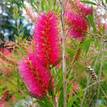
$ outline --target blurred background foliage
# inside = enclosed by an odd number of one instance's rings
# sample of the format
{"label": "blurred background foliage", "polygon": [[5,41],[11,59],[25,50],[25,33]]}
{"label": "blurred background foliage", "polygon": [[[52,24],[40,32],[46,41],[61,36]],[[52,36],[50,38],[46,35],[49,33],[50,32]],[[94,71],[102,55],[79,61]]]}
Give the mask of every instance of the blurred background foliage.
{"label": "blurred background foliage", "polygon": [[4,39],[8,40],[12,40],[14,41],[17,36],[23,35],[23,38],[28,38],[31,34],[30,35],[30,30],[32,26],[32,24],[27,22],[27,21],[23,15],[22,10],[24,5],[23,4],[23,0],[4,0],[0,1],[0,38],[4,40]]}
{"label": "blurred background foliage", "polygon": [[[67,107],[107,107],[107,44],[106,40],[107,35],[104,31],[103,26],[100,30],[96,25],[96,21],[95,14],[94,14],[90,16],[89,15],[88,19],[90,26],[91,29],[87,34],[86,40],[82,43],[79,42],[75,40],[67,40],[67,46],[66,50],[67,58],[67,62],[68,84],[67,91],[68,97],[67,101],[68,103]],[[35,23],[32,23],[34,22],[28,20],[24,14],[23,11],[25,9],[24,0],[0,0],[0,40],[1,48],[3,42],[7,43],[7,40],[9,44],[11,40],[14,45],[8,45],[8,47],[10,53],[10,48],[12,48],[11,54],[7,55],[8,54],[4,55],[1,51],[0,54],[0,94],[1,102],[4,97],[4,102],[8,103],[10,103],[5,105],[5,107],[23,107],[32,106],[38,102],[41,106],[42,107],[53,107],[52,100],[48,101],[47,99],[42,100],[44,101],[39,101],[31,97],[27,91],[25,86],[19,76],[18,71],[17,65],[18,61],[28,54],[30,48],[32,52],[34,49],[32,38],[33,30]],[[58,1],[56,0],[27,0],[31,5],[34,11],[35,11],[39,14],[40,12],[55,11],[59,16],[61,9],[60,11],[60,6]],[[57,95],[59,99],[59,107],[63,107],[63,103],[62,74],[61,63],[59,68],[56,67],[52,68],[52,72],[55,78],[55,84],[56,88],[55,95]],[[94,81],[92,75],[90,75],[91,70],[86,68],[90,66],[91,66],[99,79]],[[82,0],[82,3],[83,2],[90,5],[94,7],[96,6],[96,0]],[[72,84],[78,84],[76,92],[72,89],[74,88]],[[107,4],[107,0],[103,0],[102,2],[106,5]],[[72,90],[74,91],[74,95],[72,95],[71,90]],[[73,64],[74,59],[75,61]],[[101,80],[99,80],[100,77]],[[60,92],[58,91],[61,90]],[[34,105],[37,106],[39,105]]]}

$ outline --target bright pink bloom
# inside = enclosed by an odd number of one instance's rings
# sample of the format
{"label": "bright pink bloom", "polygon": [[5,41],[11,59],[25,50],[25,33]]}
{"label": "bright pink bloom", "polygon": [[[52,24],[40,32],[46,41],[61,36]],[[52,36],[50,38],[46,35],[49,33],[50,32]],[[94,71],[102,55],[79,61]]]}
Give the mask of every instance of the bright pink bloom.
{"label": "bright pink bloom", "polygon": [[41,63],[47,67],[49,67],[51,65],[56,65],[58,63],[60,55],[59,48],[59,39],[58,35],[59,37],[58,32],[58,22],[57,18],[55,14],[51,12],[50,12],[46,14],[44,13],[40,16],[37,22],[37,24],[35,28],[34,37],[36,45],[36,53],[35,53],[38,58],[41,62]]}
{"label": "bright pink bloom", "polygon": [[94,12],[93,11],[92,7],[90,7],[80,2],[80,0],[75,1],[77,2],[77,5],[83,15],[88,16],[86,15],[90,15]]}
{"label": "bright pink bloom", "polygon": [[66,12],[65,16],[66,20],[66,21],[69,25],[70,29],[69,28],[70,35],[74,38],[76,38],[80,40],[84,39],[85,35],[86,32],[88,27],[88,23],[86,19],[84,19],[86,18],[78,14],[71,12]]}
{"label": "bright pink bloom", "polygon": [[51,81],[52,77],[49,71],[50,70],[48,70],[43,66],[41,64],[35,56],[35,55],[32,54],[28,56],[29,57],[23,60],[19,63],[19,72],[21,76],[29,91],[34,97],[38,98],[42,98],[46,96],[48,92],[51,88],[52,84],[51,84],[52,82]]}
{"label": "bright pink bloom", "polygon": [[86,32],[82,32],[77,29],[75,29],[71,28],[69,31],[69,32],[72,37],[77,39],[81,41],[83,40],[85,36],[84,37],[85,33]]}

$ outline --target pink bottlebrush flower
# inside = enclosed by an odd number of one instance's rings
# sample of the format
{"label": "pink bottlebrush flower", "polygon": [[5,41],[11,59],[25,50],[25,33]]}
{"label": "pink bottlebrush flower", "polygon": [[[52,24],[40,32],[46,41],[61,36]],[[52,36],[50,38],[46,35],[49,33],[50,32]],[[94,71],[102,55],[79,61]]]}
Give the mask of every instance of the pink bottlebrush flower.
{"label": "pink bottlebrush flower", "polygon": [[76,38],[81,41],[83,40],[85,36],[84,37],[85,33],[86,32],[82,32],[77,29],[70,28],[72,29],[69,30],[69,34],[74,38]]}
{"label": "pink bottlebrush flower", "polygon": [[67,22],[70,28],[69,30],[70,34],[73,38],[78,38],[76,39],[83,40],[85,36],[85,34],[86,32],[88,27],[88,23],[86,19],[84,19],[86,18],[78,14],[71,12],[66,12],[65,15],[66,22]]}
{"label": "pink bottlebrush flower", "polygon": [[41,63],[47,67],[49,67],[51,65],[56,65],[58,63],[60,55],[59,48],[59,39],[58,35],[59,37],[58,32],[58,23],[57,18],[55,14],[51,12],[50,12],[46,14],[44,13],[39,17],[34,33],[34,37],[36,45],[36,54],[38,58],[41,62]]}
{"label": "pink bottlebrush flower", "polygon": [[42,98],[46,96],[48,92],[52,87],[51,88],[52,84],[51,84],[52,82],[51,81],[52,77],[48,69],[47,69],[43,66],[41,64],[35,56],[36,55],[32,54],[28,56],[29,57],[23,60],[19,63],[19,72],[23,80],[29,91],[34,97],[38,98]]}
{"label": "pink bottlebrush flower", "polygon": [[82,14],[86,16],[89,15],[90,15],[94,12],[93,11],[92,7],[90,7],[80,2],[80,0],[77,0],[76,3]]}

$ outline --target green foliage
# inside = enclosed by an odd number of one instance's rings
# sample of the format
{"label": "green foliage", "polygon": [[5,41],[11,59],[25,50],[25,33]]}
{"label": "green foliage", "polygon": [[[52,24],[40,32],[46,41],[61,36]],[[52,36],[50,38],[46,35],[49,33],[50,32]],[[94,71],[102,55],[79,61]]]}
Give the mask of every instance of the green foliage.
{"label": "green foliage", "polygon": [[[9,40],[15,40],[16,37],[22,35],[23,33],[24,37],[22,38],[28,38],[30,34],[28,30],[27,31],[27,26],[25,26],[22,24],[23,20],[26,20],[25,17],[22,16],[22,10],[24,7],[23,0],[4,0],[4,1],[0,3],[0,6],[3,12],[0,14],[1,22],[0,31],[4,32],[5,33],[3,34],[8,33],[8,36]],[[8,30],[8,32],[5,32],[5,30]],[[5,13],[6,15],[3,14]],[[22,30],[23,28],[23,32]]]}
{"label": "green foliage", "polygon": [[41,12],[53,11],[58,12],[60,11],[60,6],[58,5],[56,0],[43,0],[39,1],[35,0],[31,0],[31,3],[33,7],[34,7],[36,11]]}
{"label": "green foliage", "polygon": [[82,0],[80,1],[87,4],[96,5],[96,3],[88,0]]}

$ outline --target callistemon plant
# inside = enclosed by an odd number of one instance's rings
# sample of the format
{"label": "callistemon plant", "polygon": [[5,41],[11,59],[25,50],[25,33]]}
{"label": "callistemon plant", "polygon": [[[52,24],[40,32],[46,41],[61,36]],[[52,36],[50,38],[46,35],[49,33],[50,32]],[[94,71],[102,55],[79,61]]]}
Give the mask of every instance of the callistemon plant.
{"label": "callistemon plant", "polygon": [[[72,37],[77,39],[81,41],[85,38],[85,35],[88,29],[88,22],[86,18],[86,16],[91,15],[93,11],[93,9],[91,7],[87,6],[80,2],[80,0],[76,0],[75,2],[71,2],[68,0],[68,4],[67,5],[72,9],[67,10],[65,7],[65,19],[67,23],[69,26],[68,31],[69,29],[69,35]],[[75,3],[75,7],[74,5]]]}
{"label": "callistemon plant", "polygon": [[81,13],[81,14],[86,15],[84,16],[91,15],[93,12],[93,8],[86,5],[80,2],[80,0],[76,0],[76,4]]}
{"label": "callistemon plant", "polygon": [[82,40],[84,39],[85,35],[86,32],[88,27],[88,23],[86,19],[82,16],[78,14],[71,12],[66,12],[65,16],[66,18],[66,22],[67,22],[69,26],[69,30],[70,36],[77,39]]}
{"label": "callistemon plant", "polygon": [[60,56],[59,42],[58,25],[58,20],[55,14],[51,12],[47,12],[49,13],[42,13],[40,17],[39,16],[38,21],[34,31],[34,35],[35,51],[31,54],[27,56],[28,57],[19,62],[19,72],[24,82],[27,87],[27,88],[32,95],[37,98],[41,98],[45,97],[48,93],[50,90],[52,93],[53,87],[53,81],[52,76],[50,71],[50,67],[52,64],[52,66],[57,64],[59,60]]}
{"label": "callistemon plant", "polygon": [[40,99],[45,97],[48,93],[50,91],[52,91],[52,87],[53,85],[52,81],[52,77],[49,69],[48,69],[43,66],[42,65],[35,56],[34,54],[30,54],[28,57],[19,62],[19,72],[25,84],[31,95],[35,97]]}
{"label": "callistemon plant", "polygon": [[[33,53],[28,55],[28,56],[19,63],[19,72],[27,88],[32,96],[33,96],[40,99],[46,97],[51,90],[52,93],[52,90],[56,87],[53,87],[54,85],[52,73],[51,71],[52,67],[58,64],[60,60],[60,47],[58,23],[58,19],[54,12],[49,12],[47,13],[42,13],[38,18],[37,22],[35,26],[34,33],[34,38],[35,49]],[[75,13],[74,13],[71,11],[67,11],[64,16],[65,16],[66,21],[70,28],[69,32],[72,36],[72,37],[76,38],[80,40],[83,40],[85,36],[84,36],[86,32],[88,27],[88,23],[85,17],[79,14]],[[51,65],[51,69],[50,67]]]}
{"label": "callistemon plant", "polygon": [[[11,107],[14,102],[15,107],[74,107],[107,107],[107,55],[107,28],[103,28],[107,26],[107,0],[27,0],[29,5],[22,3],[26,0],[9,0],[5,4],[5,0],[1,0],[4,6],[6,4],[10,11],[11,7],[16,7],[12,10],[12,14],[14,13],[14,17],[12,16],[17,23],[12,28],[16,31],[18,36],[12,44],[7,42],[1,41],[0,50],[0,107]],[[19,16],[23,8],[28,17],[25,19],[30,19],[31,24],[21,19],[23,18]],[[25,40],[26,33],[24,29],[30,30],[33,23],[32,29],[33,37],[27,38]],[[11,105],[9,106],[1,105],[2,103],[9,101]],[[9,32],[6,29],[7,34],[3,34],[5,30],[0,33],[6,36]],[[3,17],[6,15],[3,10]],[[89,6],[94,4],[93,8]],[[8,21],[14,23],[14,21],[10,20]],[[6,26],[0,23],[1,26]],[[11,29],[8,25],[7,28]],[[15,3],[19,6],[18,8]],[[22,103],[26,106],[20,104]],[[105,1],[106,3],[102,2]],[[37,12],[37,14],[34,13]],[[21,25],[24,24],[24,26]]]}
{"label": "callistemon plant", "polygon": [[44,66],[49,67],[50,65],[54,66],[55,65],[59,62],[60,54],[59,39],[58,21],[57,17],[54,13],[50,12],[46,13],[42,13],[38,19],[35,29],[34,34],[34,38],[36,46],[35,53],[35,54],[37,57],[41,62]]}

